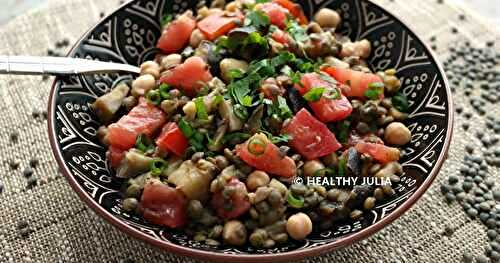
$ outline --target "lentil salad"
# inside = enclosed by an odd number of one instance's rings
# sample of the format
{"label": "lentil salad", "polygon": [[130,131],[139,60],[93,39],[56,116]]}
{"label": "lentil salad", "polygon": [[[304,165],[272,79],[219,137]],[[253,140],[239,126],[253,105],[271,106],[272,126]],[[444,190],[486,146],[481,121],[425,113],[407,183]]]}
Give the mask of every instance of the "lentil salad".
{"label": "lentil salad", "polygon": [[155,60],[142,63],[140,76],[131,83],[121,83],[110,92],[98,98],[92,106],[103,124],[97,132],[101,142],[108,146],[107,158],[117,177],[123,178],[123,210],[143,216],[146,221],[166,227],[183,229],[195,240],[211,245],[223,243],[234,246],[272,247],[285,243],[290,239],[302,240],[315,230],[329,229],[337,222],[360,218],[378,202],[393,195],[394,191],[390,185],[379,187],[368,185],[337,187],[311,186],[291,182],[295,176],[343,176],[387,178],[396,183],[402,173],[399,148],[410,142],[411,132],[401,121],[407,118],[408,101],[399,90],[401,84],[393,69],[375,73],[368,68],[366,60],[370,55],[371,45],[368,40],[352,41],[336,32],[341,19],[336,11],[326,8],[319,10],[310,23],[299,5],[287,0],[239,0],[227,3],[217,0],[210,7],[204,6],[197,10],[196,17],[191,10],[174,18],[167,16],[163,19],[163,32],[156,46],[160,51]]}

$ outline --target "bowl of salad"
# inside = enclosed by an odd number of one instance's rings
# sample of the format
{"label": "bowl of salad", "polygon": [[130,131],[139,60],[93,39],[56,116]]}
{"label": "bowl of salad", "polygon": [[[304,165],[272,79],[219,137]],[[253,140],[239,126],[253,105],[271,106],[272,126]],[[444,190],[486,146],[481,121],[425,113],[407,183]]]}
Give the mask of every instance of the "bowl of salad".
{"label": "bowl of salad", "polygon": [[412,206],[431,184],[444,161],[451,137],[453,115],[450,91],[442,69],[431,52],[417,35],[391,13],[376,4],[366,0],[326,1],[258,0],[224,1],[136,0],[123,5],[87,32],[70,51],[69,56],[139,65],[141,75],[121,74],[79,75],[57,78],[52,88],[49,105],[49,135],[54,154],[63,173],[79,196],[97,213],[125,233],[174,253],[210,260],[241,262],[294,260],[327,252],[370,236],[400,216]]}

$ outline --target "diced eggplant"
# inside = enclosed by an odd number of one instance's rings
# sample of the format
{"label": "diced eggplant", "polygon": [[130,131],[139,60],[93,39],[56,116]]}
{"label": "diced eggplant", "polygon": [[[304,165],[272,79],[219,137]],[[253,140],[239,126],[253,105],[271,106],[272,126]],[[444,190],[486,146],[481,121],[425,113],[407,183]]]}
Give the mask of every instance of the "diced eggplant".
{"label": "diced eggplant", "polygon": [[219,112],[225,121],[226,120],[229,125],[229,132],[237,131],[238,130],[242,129],[244,123],[234,113],[232,104],[230,100],[225,100],[219,104]]}
{"label": "diced eggplant", "polygon": [[210,183],[213,178],[215,171],[216,166],[207,161],[202,159],[195,163],[190,160],[185,161],[181,164],[179,168],[173,172],[168,176],[168,182],[172,184],[176,185],[177,189],[183,192],[186,197],[191,200],[198,200],[202,201],[208,200]]}
{"label": "diced eggplant", "polygon": [[113,118],[115,114],[119,109],[123,101],[127,95],[130,89],[128,85],[121,83],[110,92],[98,98],[92,105],[97,115],[102,123],[106,124],[110,122]]}
{"label": "diced eggplant", "polygon": [[306,106],[307,104],[300,94],[297,89],[293,88],[288,88],[287,91],[288,104],[291,106],[291,110],[295,113],[296,113]]}
{"label": "diced eggplant", "polygon": [[348,149],[347,158],[347,167],[351,173],[355,175],[356,176],[361,176],[362,166],[361,158],[360,155],[357,150],[353,147],[352,147]]}
{"label": "diced eggplant", "polygon": [[145,155],[141,152],[135,149],[130,149],[126,154],[119,166],[116,170],[116,176],[120,178],[128,178],[136,176],[139,174],[149,171],[151,163],[154,159]]}

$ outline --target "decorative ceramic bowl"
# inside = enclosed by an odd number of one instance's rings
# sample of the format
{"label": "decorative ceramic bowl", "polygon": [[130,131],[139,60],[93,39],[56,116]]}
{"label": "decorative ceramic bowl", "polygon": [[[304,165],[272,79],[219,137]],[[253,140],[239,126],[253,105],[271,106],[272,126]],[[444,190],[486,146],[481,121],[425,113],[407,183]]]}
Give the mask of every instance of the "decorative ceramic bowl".
{"label": "decorative ceramic bowl", "polygon": [[[400,183],[395,186],[396,196],[378,205],[358,221],[350,221],[335,225],[331,230],[312,234],[305,240],[270,249],[256,249],[249,246],[235,248],[222,245],[215,247],[196,242],[181,231],[176,231],[148,223],[138,217],[124,212],[121,206],[120,183],[108,166],[105,154],[106,148],[99,143],[96,134],[99,124],[89,105],[99,96],[107,92],[119,81],[132,78],[132,75],[107,74],[88,76],[75,76],[56,79],[51,91],[49,106],[49,132],[52,149],[61,169],[73,188],[84,201],[101,216],[124,232],[171,252],[203,259],[240,262],[283,261],[317,255],[356,242],[373,234],[400,216],[414,204],[430,185],[437,174],[445,158],[451,137],[453,116],[451,94],[443,71],[430,51],[415,33],[388,11],[368,0],[301,0],[304,11],[310,18],[319,8],[326,7],[338,10],[343,20],[340,32],[354,40],[366,38],[373,44],[373,55],[367,60],[374,71],[395,67],[402,84],[402,91],[408,96],[410,104],[410,118],[405,122],[413,134],[411,142],[406,147],[401,161],[405,173]],[[198,1],[188,0],[134,0],[122,6],[99,23],[84,35],[72,49],[68,56],[105,61],[112,61],[138,65],[144,61],[153,59],[156,53],[155,44],[161,33],[160,20],[163,15],[169,13],[176,14],[196,7]]]}

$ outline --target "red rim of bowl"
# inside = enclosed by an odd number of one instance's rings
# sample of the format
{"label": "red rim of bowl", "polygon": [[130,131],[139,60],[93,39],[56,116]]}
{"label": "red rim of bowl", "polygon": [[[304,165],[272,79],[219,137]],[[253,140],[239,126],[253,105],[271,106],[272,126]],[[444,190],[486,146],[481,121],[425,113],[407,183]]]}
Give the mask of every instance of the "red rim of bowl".
{"label": "red rim of bowl", "polygon": [[[232,262],[278,262],[303,259],[307,257],[317,256],[347,246],[364,239],[374,234],[398,218],[415,204],[430,186],[439,172],[447,156],[453,131],[453,119],[454,113],[451,93],[447,79],[442,66],[436,58],[436,56],[426,43],[404,22],[397,16],[378,4],[368,0],[361,1],[367,1],[381,9],[412,32],[416,37],[424,46],[431,59],[436,65],[443,79],[448,101],[448,120],[447,131],[443,148],[434,167],[427,178],[417,190],[402,204],[395,210],[391,212],[388,216],[373,224],[359,231],[337,239],[327,244],[302,250],[293,251],[273,254],[225,254],[217,252],[207,251],[190,248],[154,238],[138,230],[123,222],[107,211],[94,201],[77,182],[70,172],[64,160],[56,139],[54,123],[55,105],[55,87],[57,79],[53,82],[50,92],[48,107],[48,130],[50,143],[52,150],[60,169],[80,198],[99,215],[120,230],[138,239],[176,254],[204,260]],[[79,46],[84,37],[103,21],[117,12],[130,3],[128,2],[119,7],[107,16],[99,21],[96,25],[87,31],[75,44],[68,53],[68,55],[77,47]]]}

